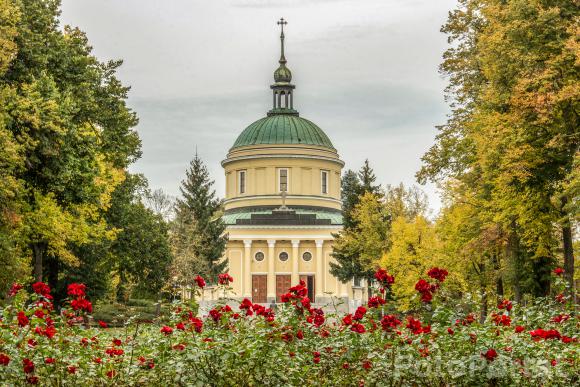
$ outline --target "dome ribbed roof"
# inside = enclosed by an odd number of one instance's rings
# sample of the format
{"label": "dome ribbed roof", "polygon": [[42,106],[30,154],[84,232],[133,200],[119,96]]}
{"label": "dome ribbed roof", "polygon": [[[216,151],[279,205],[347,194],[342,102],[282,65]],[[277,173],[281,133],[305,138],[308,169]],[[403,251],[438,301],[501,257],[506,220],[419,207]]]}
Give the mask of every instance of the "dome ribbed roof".
{"label": "dome ribbed roof", "polygon": [[321,146],[335,150],[328,136],[314,123],[297,115],[289,114],[273,114],[258,120],[248,126],[239,136],[232,147],[233,148],[252,145],[268,144],[272,145],[277,144],[303,144]]}

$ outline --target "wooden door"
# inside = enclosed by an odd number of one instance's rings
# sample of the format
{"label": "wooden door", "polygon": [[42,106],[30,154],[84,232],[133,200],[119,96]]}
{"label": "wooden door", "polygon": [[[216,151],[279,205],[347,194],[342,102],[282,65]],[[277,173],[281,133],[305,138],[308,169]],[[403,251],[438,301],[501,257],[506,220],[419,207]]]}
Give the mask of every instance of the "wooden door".
{"label": "wooden door", "polygon": [[267,303],[267,275],[252,275],[252,303]]}
{"label": "wooden door", "polygon": [[315,284],[314,275],[300,275],[300,280],[303,280],[306,284],[306,286],[308,290],[308,297],[313,304],[315,301]]}
{"label": "wooden door", "polygon": [[276,301],[277,303],[281,303],[281,295],[288,292],[290,287],[291,287],[291,275],[276,275]]}

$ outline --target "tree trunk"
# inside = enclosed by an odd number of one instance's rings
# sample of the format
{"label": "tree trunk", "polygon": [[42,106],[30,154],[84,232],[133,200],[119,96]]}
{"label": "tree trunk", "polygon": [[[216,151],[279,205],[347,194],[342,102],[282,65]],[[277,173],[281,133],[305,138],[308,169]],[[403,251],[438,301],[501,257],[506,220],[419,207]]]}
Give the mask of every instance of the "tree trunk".
{"label": "tree trunk", "polygon": [[31,247],[32,247],[34,259],[34,273],[33,273],[35,281],[41,282],[43,278],[43,259],[46,248],[46,244],[41,242],[32,243]]}
{"label": "tree trunk", "polygon": [[508,239],[507,246],[507,255],[510,260],[513,272],[514,299],[518,303],[520,303],[522,298],[521,291],[520,279],[521,261],[519,247],[519,238],[516,232],[515,227],[515,221],[512,221],[511,228]]}
{"label": "tree trunk", "polygon": [[45,266],[47,273],[47,281],[50,287],[53,291],[52,295],[54,296],[53,304],[60,308],[62,299],[62,293],[58,289],[59,262],[58,258],[50,256],[45,259]]}
{"label": "tree trunk", "polygon": [[565,272],[564,275],[568,283],[569,288],[568,291],[571,296],[575,297],[574,280],[574,261],[573,238],[570,220],[564,208],[568,202],[568,198],[564,195],[561,199],[561,205],[562,207],[561,212],[564,217],[564,221],[562,227],[562,236],[564,260],[564,268]]}
{"label": "tree trunk", "polygon": [[492,260],[494,267],[494,268],[496,275],[496,294],[499,300],[503,299],[504,297],[504,292],[503,279],[501,271],[500,260],[499,255],[499,251],[495,251],[492,256]]}
{"label": "tree trunk", "polygon": [[482,284],[481,290],[482,292],[481,304],[480,317],[480,322],[482,325],[485,321],[488,313],[488,296],[485,285]]}

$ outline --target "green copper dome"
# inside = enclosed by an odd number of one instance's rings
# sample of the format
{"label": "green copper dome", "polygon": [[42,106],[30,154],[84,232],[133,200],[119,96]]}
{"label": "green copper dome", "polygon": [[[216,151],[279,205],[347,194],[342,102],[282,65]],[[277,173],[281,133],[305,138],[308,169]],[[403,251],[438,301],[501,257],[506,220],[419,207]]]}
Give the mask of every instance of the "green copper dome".
{"label": "green copper dome", "polygon": [[288,69],[285,65],[281,65],[274,73],[274,78],[276,83],[281,83],[285,82],[286,83],[290,83],[292,79],[292,75],[290,69]]}
{"label": "green copper dome", "polygon": [[314,123],[295,114],[284,114],[279,113],[272,114],[256,121],[243,130],[233,145],[232,149],[243,146],[267,144],[271,145],[286,144],[302,144],[320,146],[335,150],[328,136]]}

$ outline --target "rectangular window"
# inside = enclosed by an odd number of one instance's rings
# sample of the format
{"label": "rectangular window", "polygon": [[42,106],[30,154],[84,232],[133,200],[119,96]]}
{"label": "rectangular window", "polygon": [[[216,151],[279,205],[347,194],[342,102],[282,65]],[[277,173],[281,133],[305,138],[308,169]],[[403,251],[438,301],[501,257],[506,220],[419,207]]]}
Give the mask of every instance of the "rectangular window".
{"label": "rectangular window", "polygon": [[244,194],[246,190],[246,172],[245,170],[243,171],[239,171],[239,176],[238,180],[239,184],[239,192],[240,194]]}
{"label": "rectangular window", "polygon": [[288,169],[279,169],[279,191],[282,192],[287,192],[288,190]]}
{"label": "rectangular window", "polygon": [[321,190],[322,194],[328,194],[328,171],[321,171]]}

